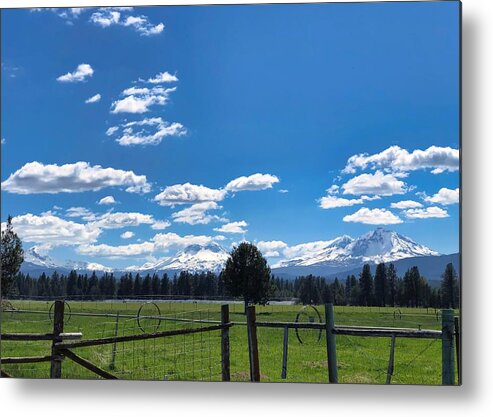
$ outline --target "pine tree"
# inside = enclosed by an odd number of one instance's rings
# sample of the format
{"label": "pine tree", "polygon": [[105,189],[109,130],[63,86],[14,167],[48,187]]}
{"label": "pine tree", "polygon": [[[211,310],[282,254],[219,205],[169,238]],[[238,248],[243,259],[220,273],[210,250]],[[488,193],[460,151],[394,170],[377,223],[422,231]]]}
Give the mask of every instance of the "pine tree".
{"label": "pine tree", "polygon": [[359,283],[360,297],[360,301],[361,305],[366,306],[371,306],[373,303],[374,294],[373,291],[373,277],[371,273],[370,266],[369,264],[365,264],[360,275]]}
{"label": "pine tree", "polygon": [[13,229],[12,218],[9,214],[6,225],[5,230],[1,231],[1,286],[1,293],[2,297],[6,296],[14,286],[16,276],[19,271],[24,259],[24,252],[22,248],[22,242]]}
{"label": "pine tree", "polygon": [[441,302],[442,308],[457,308],[459,305],[459,294],[458,277],[452,263],[446,265],[444,273],[442,274],[441,287]]}
{"label": "pine tree", "polygon": [[256,246],[250,243],[243,242],[234,248],[225,264],[222,274],[226,288],[231,295],[243,297],[245,310],[250,303],[255,303],[266,304],[270,297],[272,292],[271,281],[271,271],[266,260]]}
{"label": "pine tree", "polygon": [[398,285],[398,279],[396,270],[394,264],[390,263],[387,267],[386,275],[388,294],[388,301],[391,306],[395,306],[397,301]]}
{"label": "pine tree", "polygon": [[375,287],[375,304],[382,307],[386,305],[387,283],[387,269],[384,263],[379,263],[376,268],[375,275],[374,283]]}

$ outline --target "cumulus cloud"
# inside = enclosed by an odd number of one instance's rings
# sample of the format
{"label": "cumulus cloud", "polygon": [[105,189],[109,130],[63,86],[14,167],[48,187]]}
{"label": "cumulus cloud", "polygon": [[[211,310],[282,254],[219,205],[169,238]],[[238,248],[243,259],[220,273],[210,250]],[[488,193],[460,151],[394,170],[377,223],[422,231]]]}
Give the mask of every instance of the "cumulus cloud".
{"label": "cumulus cloud", "polygon": [[166,71],[159,73],[155,76],[148,79],[147,82],[154,84],[167,83],[177,82],[179,81],[175,74],[173,75]]}
{"label": "cumulus cloud", "polygon": [[119,236],[123,239],[129,239],[135,236],[134,232],[128,231],[126,231]]}
{"label": "cumulus cloud", "polygon": [[75,218],[79,217],[86,221],[93,221],[96,219],[96,215],[91,211],[86,208],[82,207],[72,207],[66,210],[66,216]]}
{"label": "cumulus cloud", "polygon": [[344,222],[350,222],[367,224],[376,225],[382,225],[397,224],[402,223],[401,219],[388,210],[384,209],[375,209],[361,208],[356,212],[350,215],[346,215],[343,219]]}
{"label": "cumulus cloud", "polygon": [[132,171],[127,171],[111,168],[104,168],[98,165],[92,166],[87,162],[78,162],[71,164],[60,165],[54,164],[45,164],[35,161],[26,164],[2,182],[2,189],[11,193],[22,194],[32,194],[45,193],[54,194],[64,192],[69,193],[89,191],[97,191],[107,187],[126,187],[125,191],[132,193],[145,193],[150,191],[151,187],[145,175],[137,175]]}
{"label": "cumulus cloud", "polygon": [[124,98],[114,101],[111,106],[111,112],[115,114],[120,113],[125,113],[140,114],[148,112],[152,106],[158,105],[161,106],[165,105],[169,100],[170,94],[176,91],[176,87],[165,89],[161,87],[156,87],[152,89],[144,88],[131,88],[124,90],[122,94]]}
{"label": "cumulus cloud", "polygon": [[198,203],[191,206],[180,211],[173,213],[172,217],[174,221],[180,223],[184,223],[192,225],[203,224],[208,224],[212,221],[221,221],[225,220],[216,215],[212,215],[207,211],[220,209],[223,208],[213,201],[208,201],[206,202]]}
{"label": "cumulus cloud", "polygon": [[219,201],[223,200],[226,194],[226,190],[208,188],[202,185],[196,185],[188,183],[183,184],[178,184],[166,187],[162,192],[155,196],[154,200],[163,206],[171,206],[183,204],[194,204],[204,202]]}
{"label": "cumulus cloud", "polygon": [[114,197],[112,196],[107,196],[102,198],[96,203],[99,205],[112,205],[117,203]]}
{"label": "cumulus cloud", "polygon": [[101,96],[99,93],[91,97],[86,100],[85,101],[86,104],[96,103],[100,101],[101,100]]}
{"label": "cumulus cloud", "polygon": [[90,256],[113,258],[120,258],[137,257],[150,254],[154,251],[154,244],[151,242],[144,242],[142,243],[114,246],[105,244],[91,245],[81,245],[75,250],[80,254]]}
{"label": "cumulus cloud", "polygon": [[411,152],[398,146],[391,146],[383,151],[372,155],[365,153],[354,155],[349,158],[345,167],[342,173],[354,173],[359,169],[363,170],[367,168],[376,169],[381,169],[395,171],[412,171],[422,169],[431,169],[433,174],[438,174],[447,171],[451,172],[459,170],[459,150],[448,147],[431,146],[424,150],[417,149]]}
{"label": "cumulus cloud", "polygon": [[33,12],[42,12],[47,11],[55,13],[59,17],[65,20],[67,24],[72,25],[74,20],[75,20],[87,9],[83,8],[31,8],[30,11]]}
{"label": "cumulus cloud", "polygon": [[288,247],[283,250],[284,255],[289,259],[297,258],[306,256],[310,256],[314,254],[327,247],[332,241],[312,241],[314,242],[309,242],[296,245]]}
{"label": "cumulus cloud", "polygon": [[169,227],[171,224],[169,221],[165,220],[156,220],[151,226],[152,229],[155,230],[163,230]]}
{"label": "cumulus cloud", "polygon": [[202,235],[191,235],[181,236],[174,233],[162,233],[154,236],[152,240],[155,246],[155,251],[166,251],[173,248],[183,248],[190,245],[195,244],[205,245],[210,243],[213,241],[213,237]]}
{"label": "cumulus cloud", "polygon": [[405,211],[406,218],[414,219],[437,218],[444,218],[449,217],[448,212],[441,208],[434,206],[421,209],[410,209]]}
{"label": "cumulus cloud", "polygon": [[333,196],[335,195],[327,195],[329,196],[322,197],[319,202],[321,208],[326,209],[336,208],[343,207],[347,207],[355,205],[363,204],[364,202],[374,200],[380,198],[377,196],[370,197],[368,196],[363,196],[357,199],[349,199]]}
{"label": "cumulus cloud", "polygon": [[226,185],[225,189],[232,192],[245,191],[252,191],[263,190],[272,188],[273,184],[278,183],[280,179],[275,175],[257,173],[249,176],[242,176],[235,179],[231,181]]}
{"label": "cumulus cloud", "polygon": [[404,201],[394,202],[396,203],[391,203],[391,208],[402,209],[406,209],[417,208],[422,207],[422,204],[416,201],[410,200],[402,200]]}
{"label": "cumulus cloud", "polygon": [[[29,214],[13,217],[12,222],[14,230],[23,241],[33,243],[45,245],[51,247],[68,245],[69,246],[91,243],[97,240],[101,230],[89,224],[82,224],[66,220],[49,213],[38,215]],[[2,230],[5,226],[2,223]]]}
{"label": "cumulus cloud", "polygon": [[[165,137],[170,136],[178,137],[186,135],[187,131],[185,127],[179,122],[169,123],[165,121],[160,117],[154,118],[147,118],[140,121],[135,121],[122,124],[122,134],[116,138],[116,142],[123,146],[138,145],[158,145]],[[120,128],[116,126],[108,129],[106,133],[109,136],[113,135]]]}
{"label": "cumulus cloud", "polygon": [[258,249],[262,252],[264,256],[269,257],[277,257],[281,256],[281,251],[285,250],[288,246],[285,242],[279,241],[273,240],[275,241],[259,241],[256,245]]}
{"label": "cumulus cloud", "polygon": [[132,10],[132,8],[116,7],[104,7],[91,14],[89,21],[94,24],[103,28],[106,28],[117,25],[134,29],[138,33],[142,36],[149,36],[161,34],[165,27],[163,23],[159,23],[155,25],[150,22],[147,16],[143,15],[136,16],[126,14]]}
{"label": "cumulus cloud", "polygon": [[77,69],[72,72],[67,73],[58,77],[57,81],[65,83],[82,82],[86,80],[86,78],[91,77],[94,73],[93,68],[88,64],[83,63],[83,64],[78,65]]}
{"label": "cumulus cloud", "polygon": [[442,188],[436,194],[430,197],[429,196],[423,197],[426,202],[444,205],[448,205],[455,204],[459,203],[459,188],[454,189]]}
{"label": "cumulus cloud", "polygon": [[93,223],[93,225],[102,229],[116,229],[128,227],[134,227],[138,226],[142,224],[148,224],[152,225],[155,221],[152,215],[144,214],[136,212],[110,212],[102,215],[97,218]]}
{"label": "cumulus cloud", "polygon": [[215,231],[222,233],[243,234],[244,234],[248,231],[244,228],[248,226],[248,223],[242,220],[242,221],[231,222],[223,225],[219,228],[214,228],[214,232]]}
{"label": "cumulus cloud", "polygon": [[379,170],[374,173],[364,174],[354,177],[342,185],[343,190],[343,194],[359,195],[368,194],[386,196],[397,194],[404,194],[407,190],[406,184],[397,178],[392,174],[385,174]]}

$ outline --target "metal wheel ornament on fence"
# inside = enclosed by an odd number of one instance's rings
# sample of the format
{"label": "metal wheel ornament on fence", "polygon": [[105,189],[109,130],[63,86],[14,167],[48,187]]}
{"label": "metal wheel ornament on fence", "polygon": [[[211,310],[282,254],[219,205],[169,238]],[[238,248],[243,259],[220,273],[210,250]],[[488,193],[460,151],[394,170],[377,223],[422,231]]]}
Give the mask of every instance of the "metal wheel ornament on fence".
{"label": "metal wheel ornament on fence", "polygon": [[[67,324],[70,320],[72,316],[72,311],[69,303],[65,301],[63,302],[65,306],[64,311],[64,323]],[[50,320],[53,324],[54,317],[54,313],[53,311],[55,304],[55,302],[53,302],[50,307],[48,314]]]}
{"label": "metal wheel ornament on fence", "polygon": [[161,323],[161,312],[159,307],[156,303],[152,302],[146,302],[139,307],[137,315],[137,322],[138,326],[143,333],[158,333]]}
{"label": "metal wheel ornament on fence", "polygon": [[[295,328],[295,332],[299,343],[307,345],[319,343],[322,337],[322,329]],[[311,305],[306,305],[297,313],[295,321],[297,323],[315,323],[322,324],[322,318],[319,312],[315,306]]]}

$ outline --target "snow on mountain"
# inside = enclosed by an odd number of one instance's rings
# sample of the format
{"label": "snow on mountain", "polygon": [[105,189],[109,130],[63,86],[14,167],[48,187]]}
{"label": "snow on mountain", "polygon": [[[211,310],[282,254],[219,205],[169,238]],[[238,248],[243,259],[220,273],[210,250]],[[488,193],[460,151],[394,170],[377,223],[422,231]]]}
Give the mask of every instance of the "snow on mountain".
{"label": "snow on mountain", "polygon": [[162,258],[153,263],[147,263],[141,266],[134,266],[126,268],[126,271],[181,271],[200,272],[204,271],[219,272],[222,268],[229,255],[223,247],[213,242],[205,245],[195,244],[187,246],[181,251],[177,252],[175,256],[171,257]]}
{"label": "snow on mountain", "polygon": [[67,260],[63,266],[63,268],[71,270],[80,271],[85,271],[108,272],[113,272],[113,269],[105,266],[101,264],[93,262],[77,261],[73,261]]}
{"label": "snow on mountain", "polygon": [[272,267],[275,268],[306,267],[320,267],[324,266],[338,268],[346,267],[366,263],[372,263],[389,262],[407,258],[422,256],[437,256],[441,254],[415,242],[411,239],[401,235],[393,231],[386,230],[382,228],[378,228],[355,239],[345,235],[328,242],[326,246],[317,252],[300,257],[281,261]]}
{"label": "snow on mountain", "polygon": [[98,263],[81,261],[71,261],[67,260],[64,264],[59,264],[47,255],[43,255],[41,250],[38,247],[34,246],[25,251],[24,256],[24,261],[21,267],[21,271],[28,273],[35,273],[40,272],[50,273],[55,270],[61,272],[67,272],[72,270],[90,272],[94,271],[99,272],[112,272],[112,269]]}
{"label": "snow on mountain", "polygon": [[43,255],[38,247],[34,246],[24,252],[24,262],[30,263],[34,266],[38,266],[44,268],[56,268],[57,264],[47,255]]}

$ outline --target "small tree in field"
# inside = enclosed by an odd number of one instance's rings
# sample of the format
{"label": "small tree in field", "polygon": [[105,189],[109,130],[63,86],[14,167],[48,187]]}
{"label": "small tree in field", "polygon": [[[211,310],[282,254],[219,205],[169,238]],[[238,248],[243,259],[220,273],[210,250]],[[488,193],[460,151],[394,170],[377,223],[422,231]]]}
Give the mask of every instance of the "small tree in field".
{"label": "small tree in field", "polygon": [[243,297],[245,308],[245,314],[248,305],[257,303],[265,305],[267,303],[272,292],[271,277],[271,271],[266,260],[256,246],[250,243],[242,242],[239,246],[234,248],[225,264],[222,274],[223,283],[230,295],[237,297]]}
{"label": "small tree in field", "polygon": [[24,259],[24,253],[21,241],[13,229],[12,222],[12,217],[8,215],[8,217],[5,229],[1,233],[1,296],[3,297],[9,294],[9,292],[12,288],[17,274]]}

